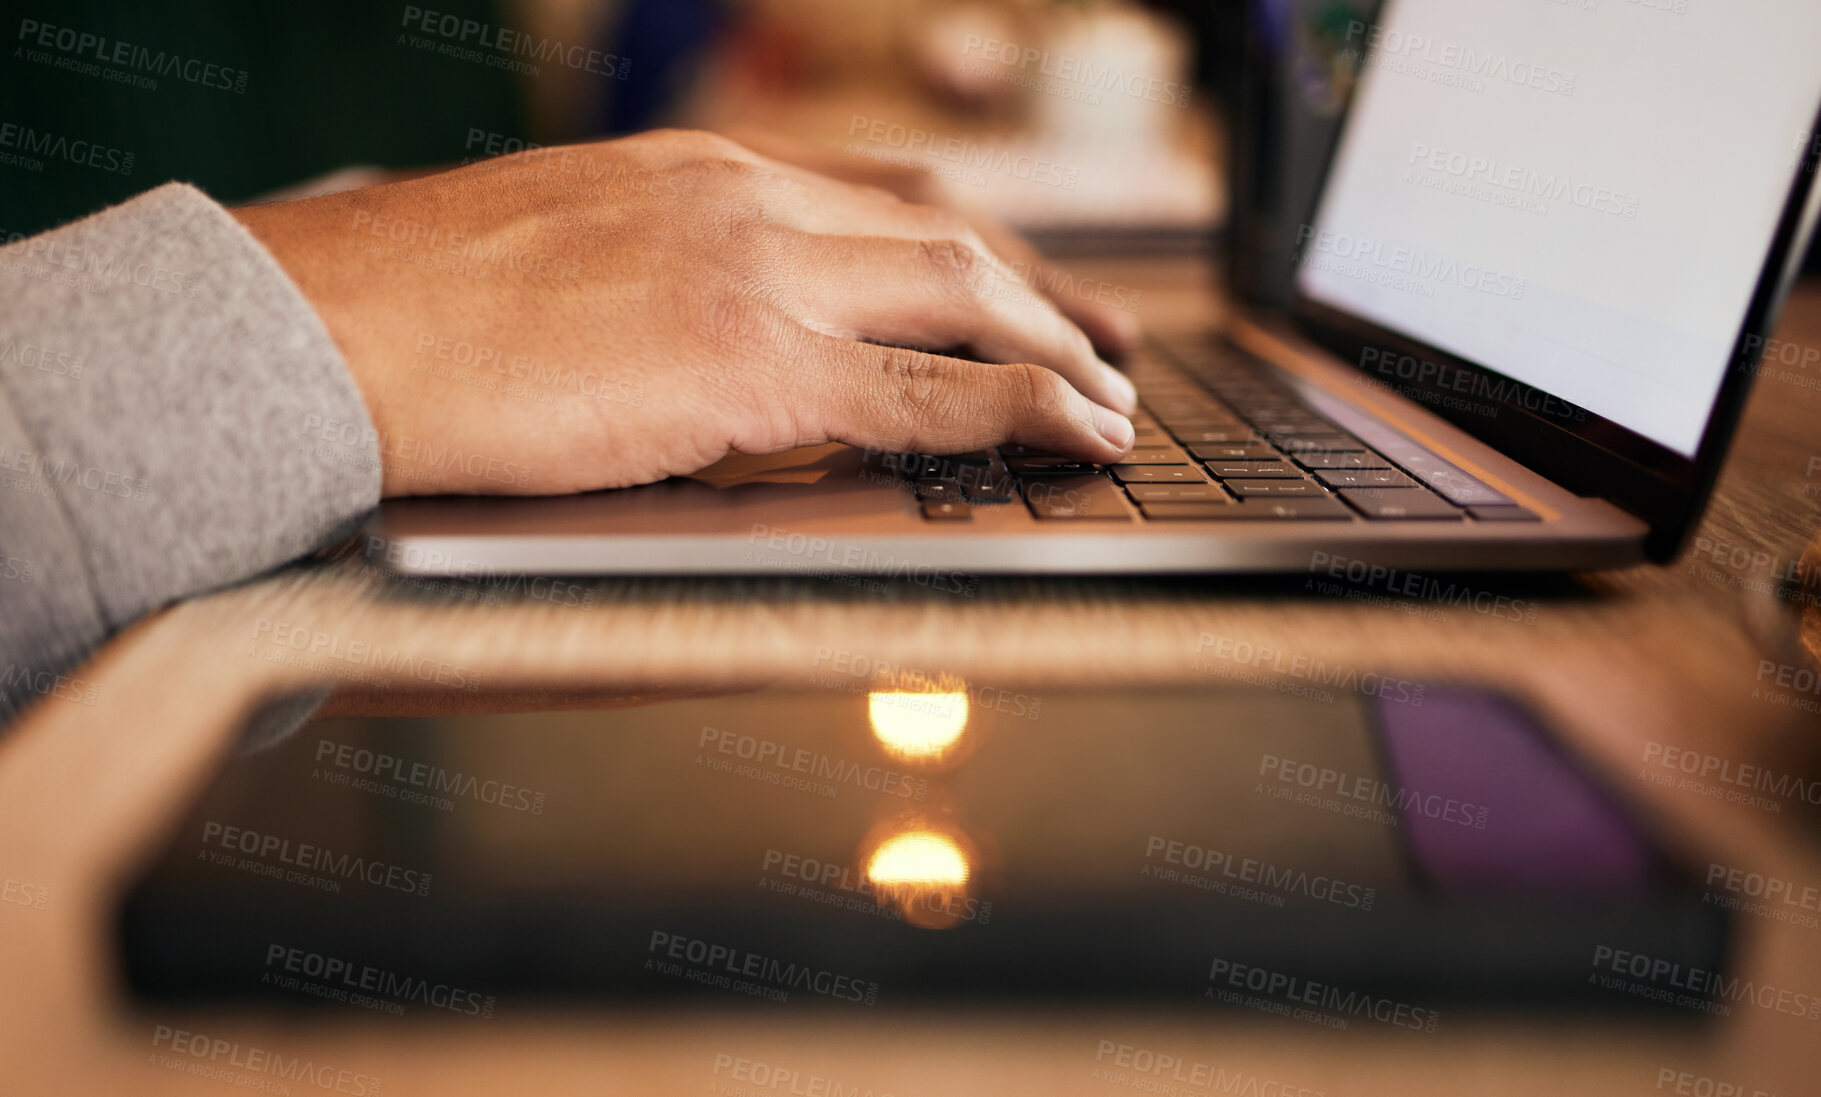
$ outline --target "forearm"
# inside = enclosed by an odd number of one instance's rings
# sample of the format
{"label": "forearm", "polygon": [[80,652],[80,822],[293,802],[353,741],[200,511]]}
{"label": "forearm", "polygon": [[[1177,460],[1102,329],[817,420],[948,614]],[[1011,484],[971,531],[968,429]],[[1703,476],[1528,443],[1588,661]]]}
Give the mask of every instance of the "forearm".
{"label": "forearm", "polygon": [[380,497],[377,443],[361,398],[318,316],[270,256],[224,210],[190,187],[166,186],[96,216],[0,249],[0,720],[41,695],[79,699],[58,677],[119,627],[163,603],[245,578],[291,559],[346,531]]}

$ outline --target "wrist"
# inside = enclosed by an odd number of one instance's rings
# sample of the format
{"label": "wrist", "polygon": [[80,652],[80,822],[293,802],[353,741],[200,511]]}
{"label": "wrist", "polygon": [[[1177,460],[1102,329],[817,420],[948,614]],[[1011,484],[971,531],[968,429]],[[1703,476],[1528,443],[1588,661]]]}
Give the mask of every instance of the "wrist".
{"label": "wrist", "polygon": [[339,353],[344,368],[364,406],[375,440],[375,458],[380,462],[383,496],[402,494],[399,471],[387,456],[392,430],[389,411],[392,405],[382,372],[375,367],[382,357],[363,335],[358,311],[349,305],[350,297],[335,276],[337,265],[322,243],[334,235],[323,231],[323,217],[307,216],[306,201],[244,207],[228,211],[268,252],[313,311]]}

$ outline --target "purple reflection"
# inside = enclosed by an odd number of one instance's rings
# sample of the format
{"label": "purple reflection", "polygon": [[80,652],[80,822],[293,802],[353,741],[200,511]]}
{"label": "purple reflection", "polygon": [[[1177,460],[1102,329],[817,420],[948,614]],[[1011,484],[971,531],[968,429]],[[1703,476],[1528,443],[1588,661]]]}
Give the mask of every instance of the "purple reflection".
{"label": "purple reflection", "polygon": [[1388,794],[1399,813],[1414,860],[1441,891],[1449,893],[1493,893],[1551,898],[1622,897],[1645,893],[1657,863],[1632,821],[1550,744],[1525,711],[1506,697],[1455,687],[1427,689],[1420,706],[1377,700],[1386,753]]}

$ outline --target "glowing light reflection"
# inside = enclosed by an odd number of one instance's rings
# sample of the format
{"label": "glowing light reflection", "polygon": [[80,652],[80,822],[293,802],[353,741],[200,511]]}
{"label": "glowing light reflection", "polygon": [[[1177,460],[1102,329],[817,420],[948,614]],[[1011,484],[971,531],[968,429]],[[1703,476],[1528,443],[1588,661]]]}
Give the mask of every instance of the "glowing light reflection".
{"label": "glowing light reflection", "polygon": [[954,691],[876,691],[868,694],[868,715],[873,734],[883,747],[896,756],[910,761],[939,759],[959,741],[968,724],[968,694],[963,689]]}
{"label": "glowing light reflection", "polygon": [[875,850],[868,861],[866,872],[868,878],[876,887],[917,889],[960,888],[966,884],[971,871],[967,856],[953,839],[932,831],[910,831],[890,837]]}

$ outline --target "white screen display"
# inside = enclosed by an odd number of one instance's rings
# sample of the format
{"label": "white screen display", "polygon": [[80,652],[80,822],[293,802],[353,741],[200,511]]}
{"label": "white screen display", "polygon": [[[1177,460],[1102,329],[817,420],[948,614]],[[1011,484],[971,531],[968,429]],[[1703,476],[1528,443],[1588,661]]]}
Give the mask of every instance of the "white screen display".
{"label": "white screen display", "polygon": [[1301,227],[1299,285],[1307,296],[1428,343],[1587,409],[1689,457],[1697,449],[1821,100],[1821,0],[1389,0],[1377,24],[1353,23],[1348,36],[1367,56],[1354,104],[1314,224]]}

